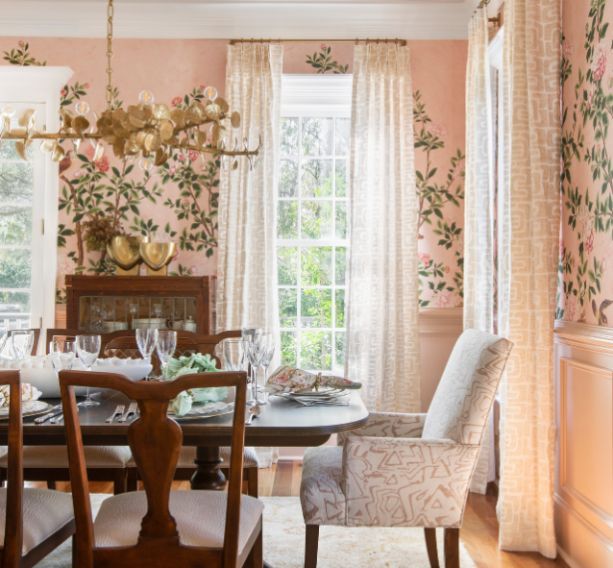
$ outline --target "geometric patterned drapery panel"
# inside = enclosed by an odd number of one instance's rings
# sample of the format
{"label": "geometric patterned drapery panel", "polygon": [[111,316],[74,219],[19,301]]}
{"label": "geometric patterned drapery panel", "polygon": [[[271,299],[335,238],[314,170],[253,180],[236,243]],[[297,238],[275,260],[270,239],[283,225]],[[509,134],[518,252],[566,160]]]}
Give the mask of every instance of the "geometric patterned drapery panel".
{"label": "geometric patterned drapery panel", "polygon": [[[494,236],[495,224],[494,143],[492,104],[492,93],[490,79],[490,64],[488,55],[489,37],[487,8],[481,8],[475,13],[469,25],[468,55],[466,89],[466,151],[465,214],[464,275],[464,329],[475,329],[494,334],[495,308],[495,271]],[[488,483],[495,477],[494,451],[493,440],[493,418],[490,416],[481,452],[471,485],[472,491],[484,494]]]}
{"label": "geometric patterned drapery panel", "polygon": [[515,343],[501,391],[501,477],[498,507],[500,547],[505,550],[537,551],[548,557],[556,557],[553,515],[554,455],[555,443],[553,357],[553,329],[555,316],[560,222],[560,52],[561,8],[559,0],[507,0],[505,7],[503,126],[505,134],[504,182],[500,188],[498,217],[501,261],[499,267],[499,333]]}
{"label": "geometric patterned drapery panel", "polygon": [[362,397],[370,410],[413,412],[420,410],[419,342],[418,327],[418,271],[417,238],[418,203],[415,183],[412,91],[409,48],[393,43],[369,43],[354,47],[354,64],[350,162],[349,169],[351,241],[348,280],[346,375],[363,383]]}

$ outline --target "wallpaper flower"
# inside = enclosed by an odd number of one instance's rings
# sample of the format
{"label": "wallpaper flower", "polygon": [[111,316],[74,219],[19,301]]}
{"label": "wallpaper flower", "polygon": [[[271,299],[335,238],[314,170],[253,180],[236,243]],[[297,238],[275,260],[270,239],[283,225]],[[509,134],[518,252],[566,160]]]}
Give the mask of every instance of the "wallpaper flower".
{"label": "wallpaper flower", "polygon": [[[609,23],[611,4],[608,0],[579,0],[586,17],[581,19],[565,18],[561,72],[563,90],[561,191],[563,203],[563,242],[561,248],[560,276],[561,284],[557,317],[566,320],[608,326],[613,323],[613,311],[609,308],[613,302],[613,169],[611,154],[610,122],[613,117],[613,75],[611,71],[611,35]],[[582,46],[577,45],[576,40],[582,36]]]}

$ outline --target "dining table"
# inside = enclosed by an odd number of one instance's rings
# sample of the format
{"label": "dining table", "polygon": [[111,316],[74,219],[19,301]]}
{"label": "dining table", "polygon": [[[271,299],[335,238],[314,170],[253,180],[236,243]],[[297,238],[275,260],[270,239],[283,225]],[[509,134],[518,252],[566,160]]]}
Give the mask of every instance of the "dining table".
{"label": "dining table", "polygon": [[[279,397],[271,396],[267,405],[261,405],[259,415],[245,428],[245,445],[257,447],[305,447],[318,446],[327,442],[333,434],[349,431],[365,424],[369,414],[358,393],[354,392],[347,396],[346,405],[320,405],[302,406],[294,401]],[[232,430],[232,413],[225,415],[194,419],[190,417],[176,419],[183,431],[183,445],[196,447],[195,471],[191,479],[191,489],[223,489],[227,481],[221,469],[220,447],[230,445]],[[123,423],[105,421],[119,404],[128,405],[129,401],[121,393],[115,392],[100,393],[98,406],[80,407],[79,416],[84,445],[128,446],[128,430],[133,419]],[[64,425],[60,423],[53,424],[48,421],[41,424],[34,423],[34,417],[24,417],[23,428],[23,445],[66,445]],[[8,431],[6,422],[0,422],[0,444],[6,444]],[[45,399],[51,406],[59,403],[58,399]]]}

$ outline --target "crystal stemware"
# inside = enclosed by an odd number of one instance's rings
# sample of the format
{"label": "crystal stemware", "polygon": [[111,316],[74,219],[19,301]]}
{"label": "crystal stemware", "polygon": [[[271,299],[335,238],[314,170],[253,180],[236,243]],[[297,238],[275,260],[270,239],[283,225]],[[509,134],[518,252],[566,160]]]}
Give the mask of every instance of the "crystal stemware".
{"label": "crystal stemware", "polygon": [[53,366],[56,371],[65,370],[71,370],[73,366],[76,355],[76,342],[62,338],[54,337],[50,343],[49,348],[49,352],[51,356]]}
{"label": "crystal stemware", "polygon": [[156,346],[158,339],[158,329],[150,328],[135,329],[135,335],[138,349],[145,361],[149,363],[151,362],[151,356]]}
{"label": "crystal stemware", "polygon": [[261,340],[262,335],[260,331],[247,345],[247,356],[250,364],[251,374],[251,396],[248,403],[251,405],[257,405],[258,401],[257,392],[257,371],[261,363],[263,355],[263,350]]}
{"label": "crystal stemware", "polygon": [[224,370],[231,371],[243,371],[245,367],[245,342],[243,339],[234,338],[230,339],[226,339],[221,342],[221,357]]}
{"label": "crystal stemware", "polygon": [[268,370],[275,352],[275,342],[273,333],[269,332],[264,333],[262,333],[260,341],[262,354],[261,353],[260,365],[264,371],[263,378],[263,388],[258,390],[259,395],[257,402],[260,404],[267,404],[267,392],[265,389],[268,376]]}
{"label": "crystal stemware", "polygon": [[167,363],[174,354],[177,344],[177,332],[170,330],[159,330],[156,345],[156,352],[161,363],[161,371],[163,372]]}
{"label": "crystal stemware", "polygon": [[34,330],[11,330],[9,338],[11,355],[13,359],[21,361],[25,359],[32,351],[34,340]]}
{"label": "crystal stemware", "polygon": [[[99,355],[101,347],[101,335],[76,335],[76,345],[78,357],[87,370],[91,370]],[[84,407],[96,406],[101,403],[92,398],[89,387],[87,387],[86,394],[86,398],[80,405]]]}

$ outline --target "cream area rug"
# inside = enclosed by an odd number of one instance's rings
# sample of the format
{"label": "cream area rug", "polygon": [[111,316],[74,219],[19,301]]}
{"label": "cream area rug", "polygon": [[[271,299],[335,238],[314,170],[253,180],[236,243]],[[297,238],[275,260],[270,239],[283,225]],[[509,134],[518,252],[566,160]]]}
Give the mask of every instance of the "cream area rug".
{"label": "cream area rug", "polygon": [[[318,568],[405,568],[429,568],[424,538],[422,529],[321,527],[318,560]],[[304,527],[299,499],[295,497],[265,497],[261,499],[265,503],[264,522],[264,558],[274,568],[302,568],[304,551]],[[71,566],[71,544],[69,540],[39,564],[37,568],[67,568]],[[462,568],[474,568],[475,564],[461,543],[460,548],[460,559]],[[108,495],[93,494],[92,499],[94,516],[101,503]],[[439,554],[442,563],[443,544],[442,539],[442,530],[439,530]]]}

